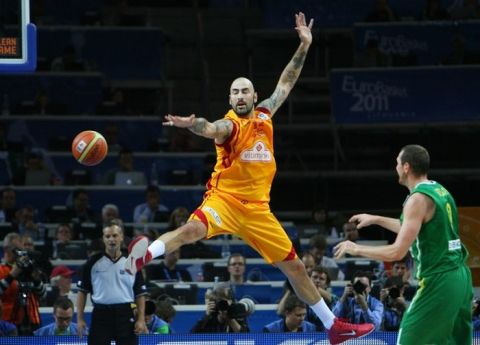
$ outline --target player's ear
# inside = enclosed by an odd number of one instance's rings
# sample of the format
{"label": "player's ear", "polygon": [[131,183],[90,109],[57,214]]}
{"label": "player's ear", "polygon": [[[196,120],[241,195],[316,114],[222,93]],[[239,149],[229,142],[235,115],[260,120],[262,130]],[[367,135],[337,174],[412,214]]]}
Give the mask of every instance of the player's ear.
{"label": "player's ear", "polygon": [[254,92],[253,99],[254,103],[257,103],[258,99],[258,95],[257,92]]}

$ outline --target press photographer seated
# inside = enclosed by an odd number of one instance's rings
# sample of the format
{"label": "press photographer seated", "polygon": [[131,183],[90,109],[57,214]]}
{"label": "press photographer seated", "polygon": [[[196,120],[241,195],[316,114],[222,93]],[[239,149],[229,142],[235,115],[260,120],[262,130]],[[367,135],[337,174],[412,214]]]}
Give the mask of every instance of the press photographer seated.
{"label": "press photographer seated", "polygon": [[193,333],[225,333],[248,332],[250,331],[247,323],[246,318],[255,311],[254,302],[248,298],[244,298],[237,303],[234,300],[233,292],[230,286],[224,283],[220,283],[211,291],[207,291],[205,296],[206,310],[206,315],[195,324],[191,331]]}
{"label": "press photographer seated", "polygon": [[346,284],[344,292],[340,299],[334,306],[332,311],[336,317],[346,319],[350,322],[355,324],[372,323],[375,325],[375,330],[379,330],[382,323],[384,308],[383,304],[377,299],[370,294],[371,290],[371,272],[356,271],[350,284]]}
{"label": "press photographer seated", "polygon": [[40,326],[39,301],[45,294],[45,288],[40,278],[41,272],[37,266],[34,259],[27,252],[23,250],[23,243],[19,234],[15,233],[10,233],[5,236],[3,243],[4,251],[3,261],[0,267],[0,297],[4,305],[3,319],[11,322],[16,325],[20,335],[31,335],[33,331]]}

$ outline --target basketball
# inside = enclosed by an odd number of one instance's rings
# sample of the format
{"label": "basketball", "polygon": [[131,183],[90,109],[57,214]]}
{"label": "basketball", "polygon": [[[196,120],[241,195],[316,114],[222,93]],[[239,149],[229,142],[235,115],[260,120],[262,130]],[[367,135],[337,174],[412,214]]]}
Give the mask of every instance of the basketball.
{"label": "basketball", "polygon": [[79,132],[79,134],[73,139],[71,150],[74,157],[78,162],[84,165],[89,166],[93,166],[98,164],[103,161],[106,156],[108,152],[108,145],[104,137],[100,133],[90,130]]}

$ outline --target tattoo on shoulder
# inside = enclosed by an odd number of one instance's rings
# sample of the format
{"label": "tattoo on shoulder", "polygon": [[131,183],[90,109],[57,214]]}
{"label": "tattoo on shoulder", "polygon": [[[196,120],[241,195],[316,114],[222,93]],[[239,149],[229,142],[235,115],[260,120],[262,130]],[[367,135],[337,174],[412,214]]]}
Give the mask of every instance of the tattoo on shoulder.
{"label": "tattoo on shoulder", "polygon": [[214,123],[215,125],[215,132],[218,134],[222,135],[223,136],[221,137],[225,139],[229,137],[233,129],[233,125],[232,121],[223,119],[224,120],[219,120]]}

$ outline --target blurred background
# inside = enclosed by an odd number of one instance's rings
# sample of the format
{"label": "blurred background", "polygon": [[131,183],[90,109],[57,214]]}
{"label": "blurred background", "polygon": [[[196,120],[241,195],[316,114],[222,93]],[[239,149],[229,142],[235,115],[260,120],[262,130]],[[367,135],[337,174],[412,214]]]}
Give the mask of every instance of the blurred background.
{"label": "blurred background", "polygon": [[[302,10],[308,19],[314,17],[313,40],[302,74],[287,101],[275,116],[275,147],[278,170],[271,192],[271,208],[303,250],[312,235],[326,235],[329,247],[345,236],[344,224],[356,211],[398,216],[408,191],[397,183],[395,168],[397,154],[404,144],[421,144],[429,150],[432,159],[430,178],[440,181],[455,197],[462,215],[462,232],[472,254],[471,267],[480,267],[480,241],[479,222],[480,164],[478,142],[480,128],[480,9],[477,0],[99,0],[66,1],[36,0],[31,2],[31,21],[37,26],[38,63],[36,73],[0,76],[0,185],[4,186],[0,217],[0,235],[25,228],[26,219],[32,219],[36,227],[31,233],[39,247],[55,241],[59,223],[72,225],[72,241],[92,241],[101,235],[104,205],[113,203],[129,237],[145,232],[153,237],[172,226],[172,212],[181,206],[190,212],[199,204],[216,157],[212,141],[194,136],[188,131],[160,126],[164,114],[188,115],[194,113],[213,121],[227,113],[229,86],[240,75],[252,79],[260,100],[270,96],[283,69],[299,44],[294,27],[294,14]],[[77,133],[88,128],[103,133],[109,145],[109,156],[97,167],[83,167],[70,154],[71,141]],[[247,257],[259,257],[231,238],[209,242],[212,259],[238,250]],[[134,214],[135,207],[151,198],[157,192],[158,213],[151,220]],[[363,240],[392,242],[392,235],[376,228],[367,228],[360,233]],[[81,248],[78,256],[62,259],[84,259],[86,255]]]}

